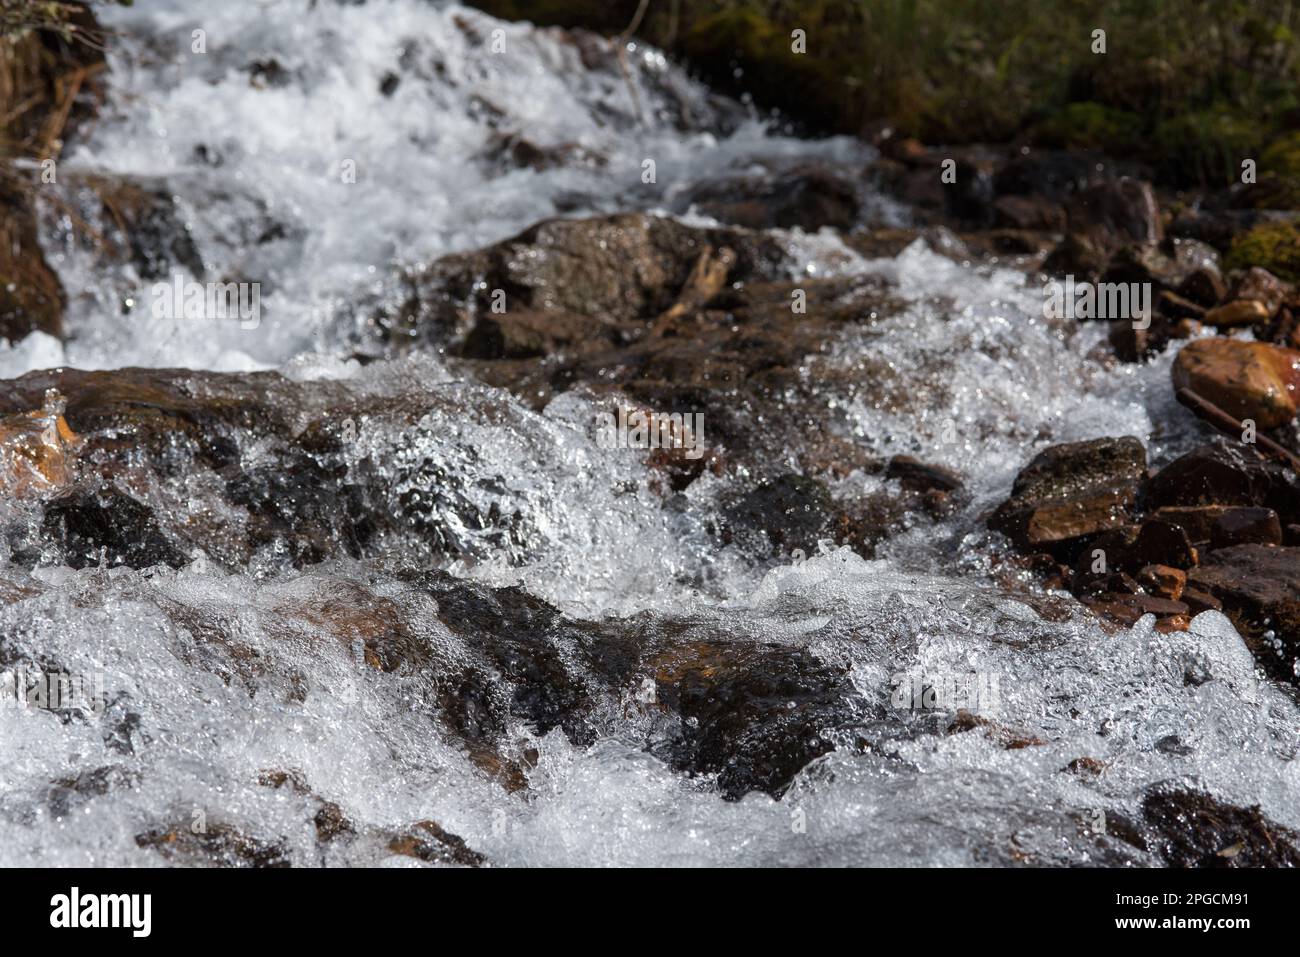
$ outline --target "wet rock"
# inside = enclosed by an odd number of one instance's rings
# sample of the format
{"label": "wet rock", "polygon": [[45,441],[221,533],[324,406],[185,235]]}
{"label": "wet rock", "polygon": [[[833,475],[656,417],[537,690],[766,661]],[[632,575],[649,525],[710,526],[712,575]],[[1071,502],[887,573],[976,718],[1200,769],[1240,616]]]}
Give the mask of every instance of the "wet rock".
{"label": "wet rock", "polygon": [[686,226],[671,219],[634,214],[578,220],[550,220],[535,225],[514,238],[480,250],[446,257],[406,278],[412,294],[395,313],[382,313],[375,318],[381,332],[394,343],[411,340],[451,345],[456,351],[476,316],[497,314],[503,301],[507,312],[566,313],[598,318],[612,324],[648,322],[672,306],[706,247],[734,249],[733,281],[774,273],[787,255],[775,237],[735,230],[705,230]]}
{"label": "wet rock", "polygon": [[945,729],[948,735],[963,733],[978,729],[983,730],[990,739],[1006,750],[1017,750],[1027,747],[1045,745],[1047,742],[1035,736],[1017,731],[1007,726],[981,716],[963,708],[957,710],[953,719]]}
{"label": "wet rock", "polygon": [[1163,230],[1154,192],[1149,183],[1128,177],[1121,177],[1113,181],[1094,184],[1077,193],[1068,205],[1069,227],[1071,231],[1110,237],[1111,241],[1127,240],[1139,243],[1155,243],[1163,238]]}
{"label": "wet rock", "polygon": [[357,830],[338,804],[321,798],[312,791],[301,772],[295,769],[288,771],[266,770],[259,774],[258,783],[264,786],[279,789],[287,785],[297,794],[314,801],[318,808],[312,818],[319,843],[326,843],[354,836]]}
{"label": "wet rock", "polygon": [[1185,530],[1180,526],[1158,518],[1149,518],[1142,523],[1135,539],[1124,555],[1125,565],[1132,567],[1140,567],[1152,564],[1162,564],[1184,569],[1194,567],[1199,559],[1198,552],[1192,544]]}
{"label": "wet rock", "polygon": [[773,550],[788,553],[798,548],[808,555],[816,554],[818,538],[829,537],[836,510],[829,492],[822,483],[814,479],[790,473],[762,483],[725,510],[726,525],[723,531],[723,541],[729,541],[756,533],[764,536]]}
{"label": "wet rock", "polygon": [[1174,788],[1166,785],[1155,787],[1142,803],[1142,817],[1147,829],[1145,840],[1148,847],[1160,855],[1168,866],[1184,868],[1300,867],[1300,836],[1272,822],[1262,814],[1259,807],[1241,808],[1224,803],[1204,793]]}
{"label": "wet rock", "polygon": [[196,830],[187,824],[155,829],[136,835],[135,840],[138,847],[155,851],[166,860],[173,863],[192,866],[279,868],[292,866],[283,840],[267,840],[249,835],[229,824],[212,824],[208,823]]}
{"label": "wet rock", "polygon": [[907,455],[897,455],[891,459],[886,469],[886,478],[898,479],[904,488],[916,491],[936,491],[945,493],[955,491],[963,487],[962,478],[951,470],[941,466],[929,465]]}
{"label": "wet rock", "polygon": [[487,668],[467,670],[439,685],[440,705],[459,733],[474,746],[491,745],[505,730],[508,716],[526,721],[539,736],[559,727],[573,743],[585,745],[594,740],[594,728],[588,719],[594,695],[583,678],[558,651],[566,636],[582,645],[594,640],[579,627],[566,621],[555,608],[517,588],[494,589],[462,583],[442,573],[430,573],[414,579],[438,600],[438,619],[452,632],[473,643],[486,658]]}
{"label": "wet rock", "polygon": [[1300,386],[1300,352],[1263,343],[1219,338],[1195,340],[1182,348],[1173,366],[1172,376],[1175,389],[1187,388],[1218,406],[1237,419],[1252,419],[1260,429],[1270,429],[1287,423],[1295,417]]}
{"label": "wet rock", "polygon": [[484,857],[469,847],[463,838],[447,831],[435,822],[426,820],[418,822],[409,829],[392,837],[387,846],[391,853],[415,858],[428,863],[456,865],[468,867],[477,867],[484,863]]}
{"label": "wet rock", "polygon": [[1179,285],[1176,291],[1179,295],[1203,307],[1211,307],[1224,300],[1227,295],[1226,284],[1217,265],[1203,264],[1189,273]]}
{"label": "wet rock", "polygon": [[993,202],[994,221],[996,225],[1017,230],[1055,232],[1064,232],[1067,221],[1066,212],[1063,206],[1042,196],[1002,195]]}
{"label": "wet rock", "polygon": [[859,203],[853,183],[827,167],[802,166],[761,177],[748,176],[718,179],[701,185],[690,192],[685,199],[685,206],[718,220],[752,229],[799,228],[812,233],[826,226],[846,232],[857,223]]}
{"label": "wet rock", "polygon": [[547,356],[575,345],[589,346],[593,341],[604,341],[611,346],[619,340],[619,327],[587,316],[564,312],[543,313],[518,311],[496,315],[492,314],[477,317],[462,346],[461,354],[468,358],[488,360],[534,358]]}
{"label": "wet rock", "polygon": [[1186,573],[1180,569],[1160,564],[1153,564],[1142,567],[1137,577],[1138,582],[1152,595],[1172,601],[1178,601],[1184,592],[1186,581]]}
{"label": "wet rock", "polygon": [[856,715],[851,703],[856,698],[844,670],[821,662],[805,650],[761,643],[725,643],[683,643],[654,655],[645,663],[656,683],[657,699],[681,718],[671,741],[657,749],[676,769],[691,774],[717,774],[718,789],[727,800],[737,800],[750,790],[759,790],[779,798],[798,771],[815,758],[834,749],[833,733],[849,724]]}
{"label": "wet rock", "polygon": [[76,454],[81,445],[81,439],[73,433],[63,416],[65,402],[57,390],[48,390],[43,398],[41,409],[0,418],[0,490],[16,499],[45,496],[65,488],[74,480],[76,463]]}
{"label": "wet rock", "polygon": [[47,803],[51,814],[57,818],[65,817],[75,809],[89,801],[113,792],[138,788],[143,776],[137,771],[122,765],[107,765],[52,781],[47,796]]}
{"label": "wet rock", "polygon": [[1223,611],[1223,603],[1212,595],[1197,588],[1187,587],[1183,591],[1180,597],[1183,602],[1188,605],[1190,614],[1196,615],[1206,611]]}
{"label": "wet rock", "polygon": [[1230,545],[1251,543],[1282,544],[1282,532],[1277,513],[1271,509],[1259,507],[1207,505],[1209,506],[1167,507],[1156,510],[1154,517],[1179,526],[1184,529],[1193,544],[1199,546],[1225,547]]}
{"label": "wet rock", "polygon": [[1189,608],[1185,603],[1145,594],[1129,594],[1112,592],[1093,597],[1085,596],[1079,600],[1099,616],[1129,627],[1133,625],[1145,615],[1154,615],[1159,619],[1184,616],[1188,615]]}
{"label": "wet rock", "polygon": [[1075,774],[1100,775],[1105,771],[1107,763],[1099,759],[1085,756],[1072,760],[1063,770]]}
{"label": "wet rock", "polygon": [[1151,283],[1157,294],[1182,288],[1183,284],[1200,271],[1208,269],[1217,270],[1218,255],[1211,247],[1193,240],[1170,239],[1160,243],[1134,243],[1122,246],[1112,255],[1102,278],[1103,282],[1126,283]]}
{"label": "wet rock", "polygon": [[1237,301],[1245,301],[1258,303],[1268,315],[1272,315],[1294,290],[1294,285],[1283,281],[1266,270],[1257,266],[1252,266],[1237,277],[1232,287],[1232,298]]}
{"label": "wet rock", "polygon": [[1162,315],[1176,320],[1189,319],[1200,321],[1206,317],[1206,311],[1204,307],[1175,293],[1165,290],[1157,301],[1157,309]]}
{"label": "wet rock", "polygon": [[1295,683],[1298,676],[1293,664],[1300,654],[1300,548],[1247,544],[1218,549],[1209,553],[1201,566],[1189,575],[1189,586],[1214,596],[1247,637],[1247,643],[1262,664],[1279,677]]}
{"label": "wet rock", "polygon": [[204,263],[168,184],[164,180],[95,174],[70,177],[68,182],[74,201],[86,207],[97,207],[93,213],[94,220],[103,224],[103,230],[95,240],[97,248],[111,262],[130,262],[142,281],[168,280],[178,268],[197,278],[204,277]]}
{"label": "wet rock", "polygon": [[41,528],[43,540],[57,549],[62,561],[75,569],[104,563],[109,566],[123,564],[136,569],[160,565],[180,567],[189,561],[187,555],[166,537],[150,508],[110,484],[97,487],[79,487],[57,497],[46,506]]}
{"label": "wet rock", "polygon": [[1129,523],[1138,487],[1146,472],[1146,453],[1141,443],[1133,437],[1063,444],[1043,450],[1016,478],[1010,498],[993,513],[989,526],[1007,535],[1021,548],[1074,544],[1086,537]]}
{"label": "wet rock", "polygon": [[1080,279],[1100,277],[1109,262],[1111,251],[1109,246],[1102,238],[1083,233],[1070,232],[1051,252],[1042,263],[1042,271],[1054,275],[1072,275]]}
{"label": "wet rock", "polygon": [[1271,315],[1265,304],[1258,301],[1241,299],[1233,301],[1212,309],[1204,314],[1204,322],[1219,328],[1254,325],[1267,321]]}
{"label": "wet rock", "polygon": [[995,176],[994,185],[999,195],[1012,194],[1047,197],[1057,202],[1064,202],[1094,186],[1114,181],[1117,177],[1134,171],[1097,153],[1070,150],[1030,149],[1016,154],[1000,167]]}
{"label": "wet rock", "polygon": [[[1143,506],[1180,523],[1196,521],[1189,513],[1180,512],[1171,517],[1162,512],[1165,507],[1212,505],[1239,506],[1262,506],[1273,509],[1284,523],[1292,520],[1300,508],[1300,479],[1286,467],[1263,457],[1247,445],[1222,439],[1199,446],[1167,465],[1146,483],[1142,495]],[[1199,540],[1205,540],[1199,525],[1190,534]]]}
{"label": "wet rock", "polygon": [[550,145],[541,145],[519,133],[498,133],[493,134],[488,146],[488,159],[503,169],[516,168],[527,168],[539,171],[566,166],[582,166],[599,167],[607,165],[608,159],[588,150],[577,143],[567,142]]}
{"label": "wet rock", "polygon": [[1160,618],[1156,621],[1154,627],[1157,632],[1164,634],[1189,631],[1191,626],[1191,612],[1187,613],[1171,614]]}
{"label": "wet rock", "polygon": [[1228,508],[1218,517],[1211,531],[1211,545],[1215,548],[1222,548],[1240,544],[1282,545],[1282,531],[1278,517],[1272,509],[1262,508]]}
{"label": "wet rock", "polygon": [[20,181],[16,172],[0,165],[0,339],[17,342],[36,330],[61,338],[66,297],[58,277],[46,262],[38,241],[37,216],[32,196],[34,187]]}

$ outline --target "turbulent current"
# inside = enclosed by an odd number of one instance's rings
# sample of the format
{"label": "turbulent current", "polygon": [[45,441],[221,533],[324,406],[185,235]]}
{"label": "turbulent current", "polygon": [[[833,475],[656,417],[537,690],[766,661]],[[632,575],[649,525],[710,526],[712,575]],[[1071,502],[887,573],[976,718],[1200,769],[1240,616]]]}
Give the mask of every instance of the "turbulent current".
{"label": "turbulent current", "polygon": [[[0,353],[3,377],[52,368],[279,372],[289,384],[328,384],[319,408],[281,408],[287,420],[316,421],[340,395],[390,409],[419,396],[418,413],[360,421],[346,464],[373,463],[372,493],[408,496],[450,474],[459,480],[457,514],[515,515],[511,531],[447,519],[437,549],[393,533],[363,556],[291,563],[273,537],[242,555],[214,543],[180,561],[143,568],[24,555],[0,541],[0,665],[57,668],[103,690],[94,711],[0,707],[0,865],[201,863],[205,850],[242,861],[405,866],[423,859],[498,866],[764,864],[899,865],[1157,863],[1152,855],[1107,833],[1106,819],[1138,819],[1144,794],[1169,781],[1300,829],[1300,707],[1262,672],[1225,616],[1206,611],[1186,633],[1108,629],[1074,602],[1009,573],[984,519],[1034,452],[1054,442],[1133,434],[1160,465],[1193,441],[1168,387],[1169,357],[1124,367],[1105,360],[1102,329],[1044,319],[1041,288],[1007,264],[957,261],[919,239],[891,258],[867,258],[832,233],[776,229],[787,278],[841,277],[886,283],[898,308],[846,330],[806,373],[829,430],[875,458],[905,453],[961,472],[967,495],[941,518],[912,514],[867,557],[826,542],[817,554],[760,557],[714,535],[706,517],[747,483],[744,470],[707,472],[674,497],[663,494],[643,452],[599,447],[587,428],[595,406],[581,389],[537,407],[470,377],[435,346],[363,356],[375,310],[401,303],[408,271],[511,237],[543,219],[638,211],[716,225],[689,197],[710,178],[817,163],[854,177],[862,224],[905,225],[909,211],[872,191],[873,150],[851,140],[801,140],[703,87],[651,48],[628,46],[631,87],[605,44],[421,0],[194,3],[166,0],[101,13],[110,31],[108,102],[59,164],[59,185],[41,204],[43,247],[69,295],[66,342],[37,333]],[[771,739],[727,739],[737,756],[711,762],[710,719],[726,727],[727,701],[686,702],[686,684],[652,677],[672,641],[691,645],[659,671],[744,672],[736,686],[786,708],[779,668],[796,667],[801,758],[791,780],[737,786]],[[113,229],[86,184],[122,176],[171,196],[188,240],[159,243],[158,262],[108,262],[86,233]],[[158,316],[156,286],[173,276],[260,283],[257,324]],[[901,676],[976,675],[990,725],[945,734],[953,711],[893,708]],[[222,511],[205,474],[193,470],[140,490],[153,506],[196,525]],[[837,502],[888,491],[892,480],[853,469],[830,482]],[[780,438],[753,421],[750,458],[785,459]],[[272,450],[250,441],[238,454],[248,475],[277,466]],[[435,852],[405,854],[402,835],[433,833],[415,822],[436,822]],[[192,853],[175,833],[226,835]],[[1065,771],[1081,758],[1105,764],[1102,775]],[[18,503],[3,503],[7,521],[26,521]],[[512,163],[522,147],[547,160]],[[509,630],[529,628],[527,653]]]}

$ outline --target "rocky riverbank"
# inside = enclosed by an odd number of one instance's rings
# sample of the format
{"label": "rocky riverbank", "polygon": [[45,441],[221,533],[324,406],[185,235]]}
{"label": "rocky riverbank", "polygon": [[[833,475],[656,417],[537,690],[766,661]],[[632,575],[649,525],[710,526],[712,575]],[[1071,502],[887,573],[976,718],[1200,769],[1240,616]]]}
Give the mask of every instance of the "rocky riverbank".
{"label": "rocky riverbank", "polygon": [[[631,62],[644,100],[635,104],[605,39],[579,30],[541,30],[401,1],[392,13],[410,42],[358,39],[347,109],[383,110],[396,96],[442,103],[442,118],[388,144],[412,170],[438,153],[482,205],[456,205],[455,188],[362,171],[360,199],[278,203],[277,188],[326,192],[285,160],[184,125],[194,91],[149,60],[177,28],[142,11],[112,11],[107,106],[71,114],[57,182],[38,185],[40,165],[15,159],[0,179],[2,326],[14,375],[0,383],[0,670],[40,676],[95,675],[101,697],[2,711],[0,733],[19,755],[0,795],[0,828],[15,859],[272,866],[330,864],[768,863],[1293,866],[1300,861],[1295,780],[1300,649],[1300,295],[1290,251],[1300,212],[1262,208],[1255,191],[1173,190],[1150,170],[1088,150],[928,146],[900,135],[818,143],[776,136],[648,51]],[[178,59],[205,79],[203,103],[253,103],[264,112],[331,99],[334,77],[292,57],[302,30],[322,45],[364,26],[361,10],[330,4],[303,20],[269,21],[265,51]],[[155,286],[266,277],[260,321],[148,315]],[[173,124],[168,168],[125,162],[140,106],[111,96],[117,78]],[[566,140],[507,94],[526,63],[555,102],[584,112]],[[1079,308],[1083,290],[1135,289],[1124,312]],[[284,147],[249,113],[247,136],[272,153]],[[134,362],[66,362],[99,348]],[[339,158],[310,144],[297,157],[328,166]],[[644,153],[658,150],[660,181],[644,179]],[[480,209],[491,239],[458,221]]]}

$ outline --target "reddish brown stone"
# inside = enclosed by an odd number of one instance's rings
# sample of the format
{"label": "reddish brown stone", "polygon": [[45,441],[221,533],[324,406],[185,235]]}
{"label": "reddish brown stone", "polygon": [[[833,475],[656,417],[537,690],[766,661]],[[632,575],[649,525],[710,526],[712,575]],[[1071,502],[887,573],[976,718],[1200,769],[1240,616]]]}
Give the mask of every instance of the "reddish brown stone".
{"label": "reddish brown stone", "polygon": [[1289,422],[1295,417],[1297,408],[1297,391],[1300,387],[1300,351],[1287,349],[1266,343],[1223,338],[1207,338],[1192,341],[1179,352],[1171,371],[1174,389],[1188,389],[1217,406],[1237,419],[1253,421],[1258,429],[1271,429]]}
{"label": "reddish brown stone", "polygon": [[1181,599],[1186,583],[1186,573],[1170,566],[1156,564],[1146,566],[1139,572],[1138,581],[1153,595],[1175,601]]}

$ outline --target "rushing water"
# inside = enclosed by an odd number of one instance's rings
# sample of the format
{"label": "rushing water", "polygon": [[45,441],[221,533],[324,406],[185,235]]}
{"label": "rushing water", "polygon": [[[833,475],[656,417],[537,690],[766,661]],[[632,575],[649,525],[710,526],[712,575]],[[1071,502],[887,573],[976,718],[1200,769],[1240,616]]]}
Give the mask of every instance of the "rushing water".
{"label": "rushing water", "polygon": [[[632,50],[641,114],[613,60],[592,69],[563,34],[416,0],[199,4],[168,0],[103,13],[112,29],[110,99],[93,131],[60,164],[60,202],[44,204],[46,250],[69,292],[68,343],[37,336],[0,354],[0,373],[50,367],[170,366],[239,371],[277,367],[294,379],[341,379],[360,394],[434,390],[474,413],[430,413],[415,437],[384,427],[366,435],[357,457],[398,449],[466,475],[527,521],[526,549],[509,553],[469,533],[453,574],[496,585],[519,584],[578,620],[651,611],[731,636],[801,647],[845,668],[866,698],[888,698],[891,675],[907,671],[998,675],[997,721],[1045,744],[1009,750],[980,732],[945,736],[921,725],[869,748],[843,746],[809,765],[780,802],[755,792],[734,803],[647,753],[653,720],[611,696],[604,733],[589,748],[513,726],[505,737],[537,750],[526,799],[489,780],[411,704],[420,694],[405,677],[372,671],[300,613],[360,584],[392,602],[444,671],[476,652],[430,614],[429,599],[377,564],[328,563],[291,575],[256,562],[242,574],[216,573],[198,563],[178,572],[6,567],[2,576],[34,593],[0,612],[12,655],[104,678],[110,713],[88,722],[38,710],[0,709],[0,862],[157,864],[133,836],[198,814],[281,840],[296,863],[399,862],[374,842],[318,847],[308,799],[257,784],[261,769],[291,767],[362,830],[435,820],[495,864],[848,864],[1089,863],[1099,847],[1078,826],[1101,812],[1131,813],[1147,785],[1174,778],[1300,827],[1300,710],[1256,666],[1225,617],[1205,613],[1187,634],[1158,635],[1149,620],[1115,635],[1078,611],[1051,622],[989,581],[995,550],[981,523],[1033,451],[1052,442],[1131,433],[1161,462],[1188,442],[1168,388],[1168,356],[1142,367],[1107,364],[1099,331],[1043,319],[1040,292],[1015,270],[957,264],[916,243],[894,259],[865,261],[829,235],[788,234],[789,255],[805,274],[880,274],[908,307],[844,337],[825,361],[847,370],[889,368],[870,401],[825,393],[854,425],[851,438],[880,454],[911,453],[962,471],[970,502],[943,523],[918,519],[870,560],[835,549],[796,565],[759,568],[650,493],[640,458],[598,449],[580,428],[592,411],[581,396],[561,396],[539,415],[497,390],[457,381],[434,354],[362,366],[347,358],[358,304],[395,295],[398,269],[502,239],[545,217],[631,209],[679,212],[688,187],[719,172],[814,158],[866,178],[871,151],[848,140],[802,141],[778,134],[740,105],[720,101],[648,48]],[[67,211],[101,227],[78,182],[98,174],[152,181],[174,196],[207,277],[245,277],[263,284],[257,329],[154,317],[150,279],[131,264],[106,263]],[[219,619],[263,664],[259,694],[218,678],[188,622]],[[563,160],[542,170],[501,165],[501,138],[568,146]],[[104,794],[54,799],[53,783],[115,767]],[[863,186],[863,218],[889,222],[904,214]],[[704,476],[686,494],[707,503],[737,479]],[[833,490],[846,497],[879,489],[883,479],[851,474]],[[1060,772],[1084,755],[1109,763],[1099,778]],[[656,160],[656,183],[641,182],[644,159]],[[1112,845],[1110,860],[1145,858]],[[207,52],[190,52],[201,28]]]}

